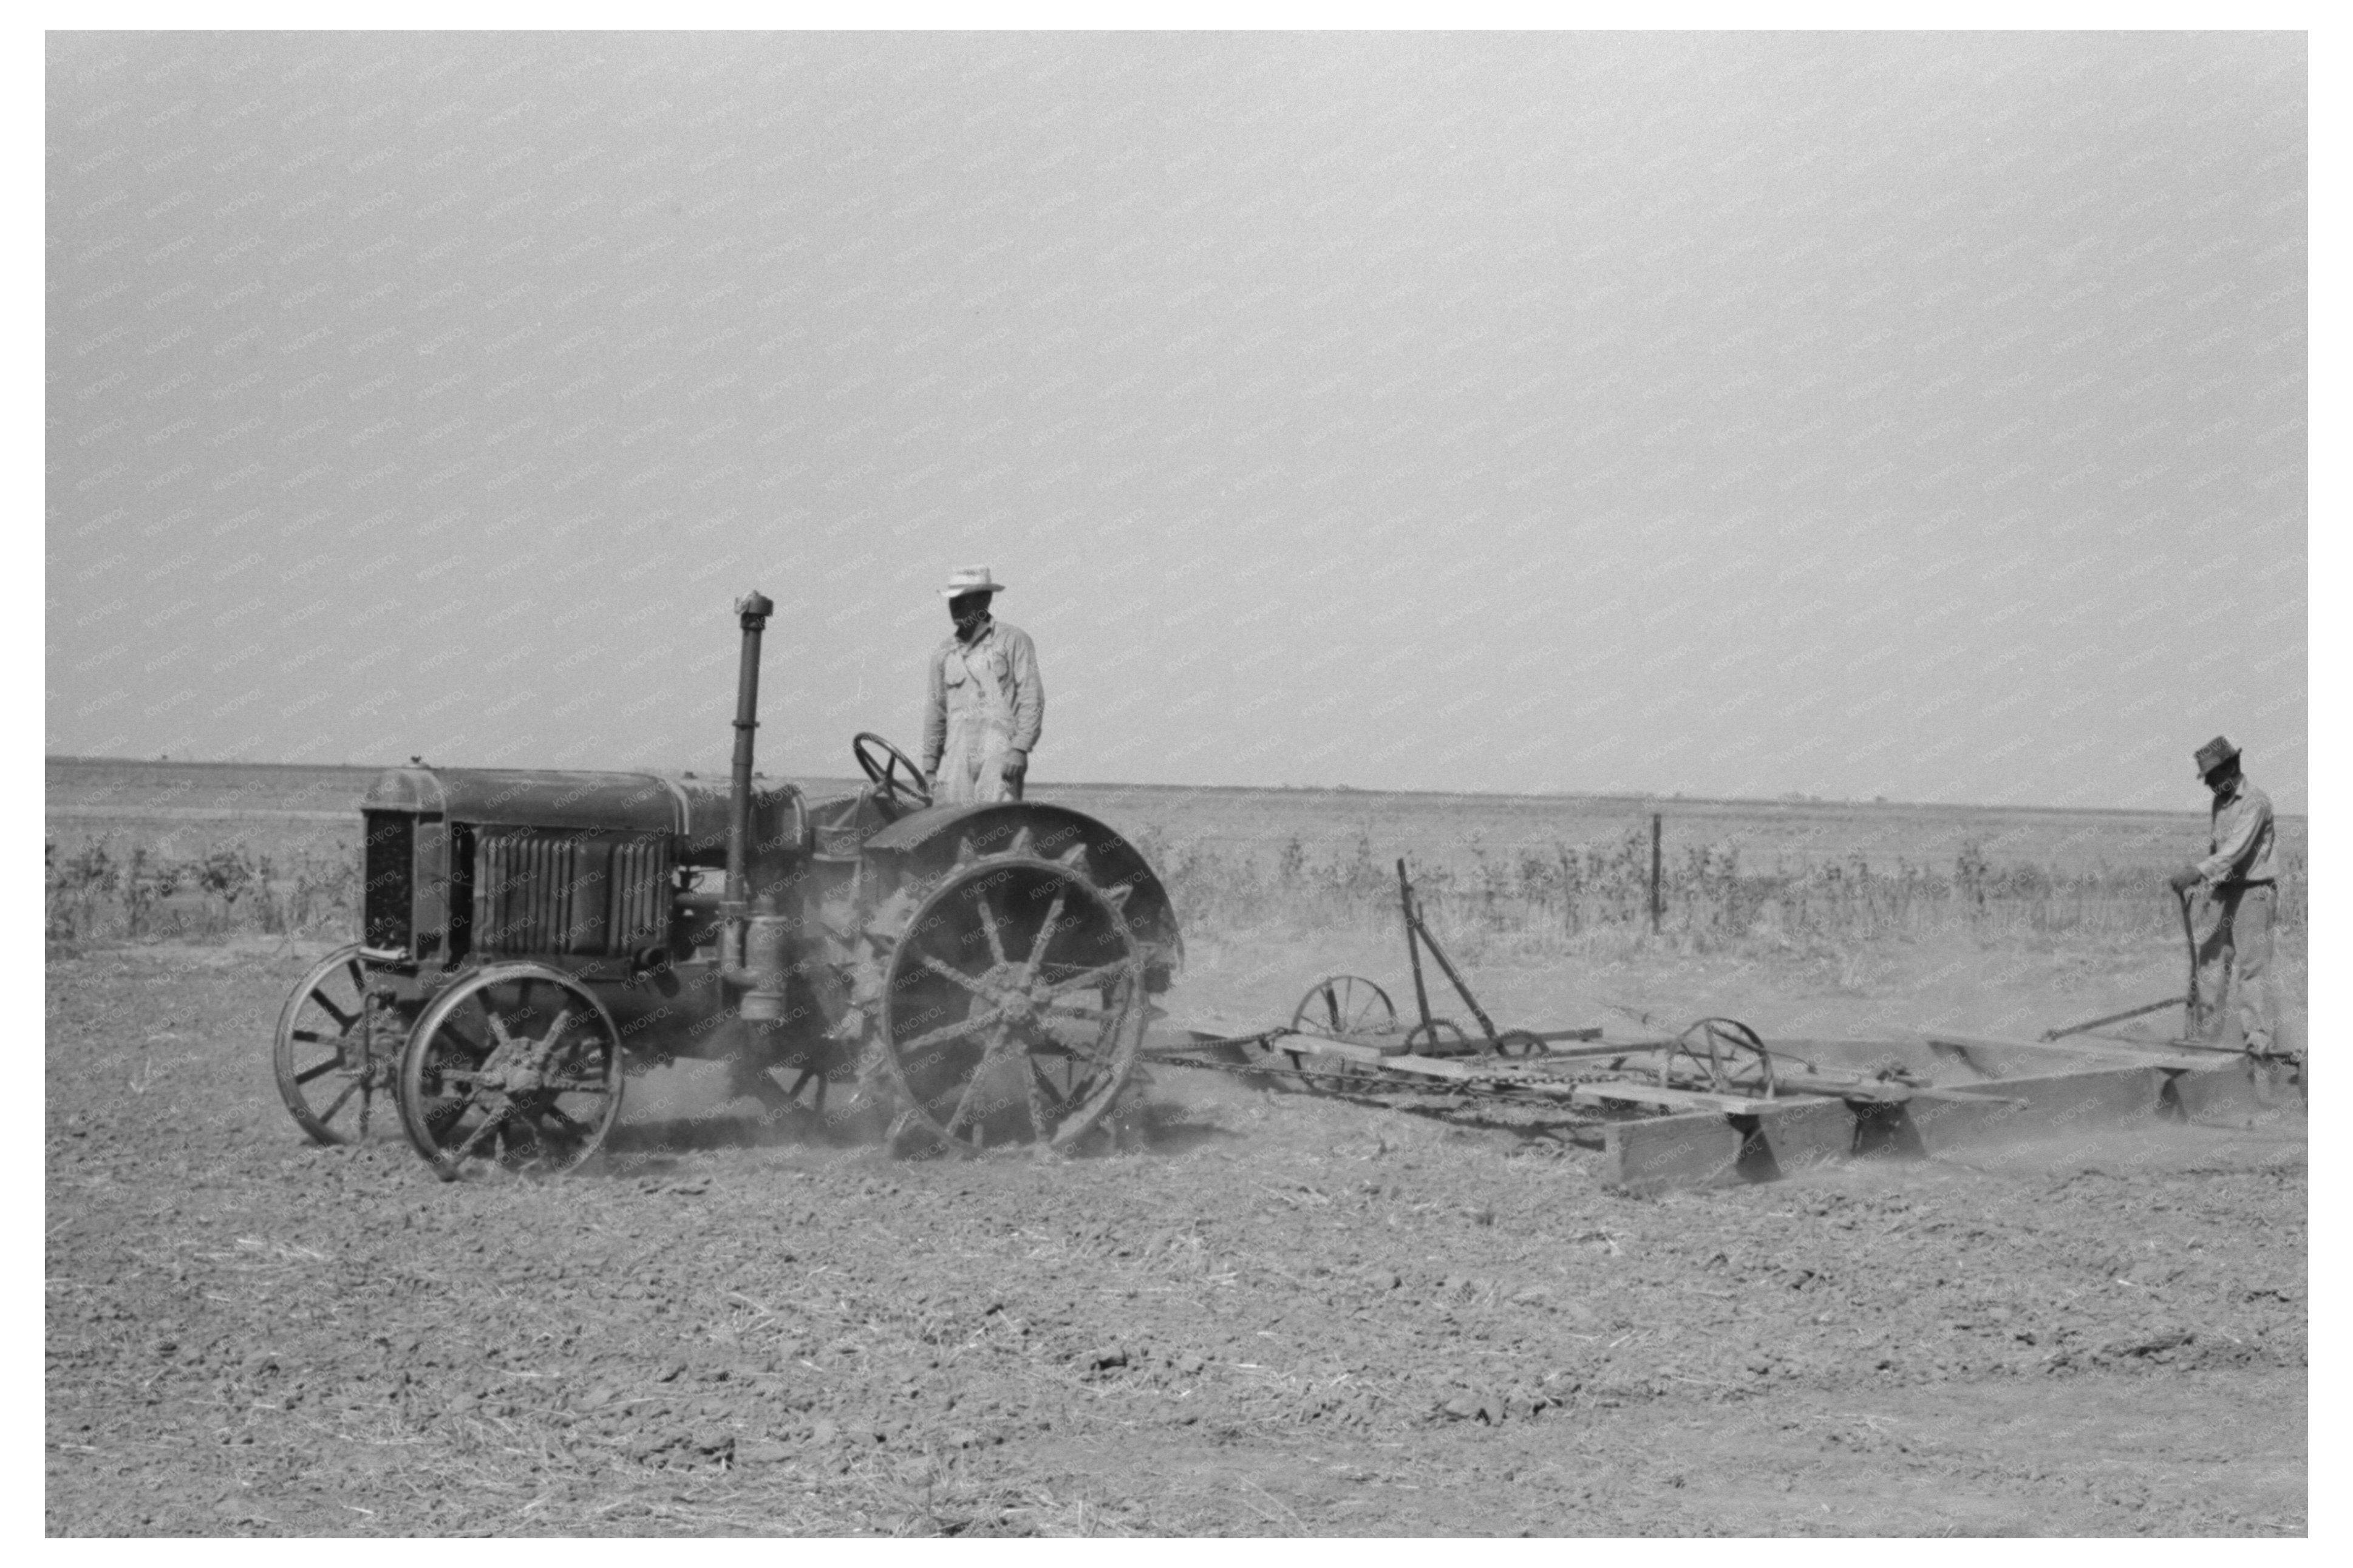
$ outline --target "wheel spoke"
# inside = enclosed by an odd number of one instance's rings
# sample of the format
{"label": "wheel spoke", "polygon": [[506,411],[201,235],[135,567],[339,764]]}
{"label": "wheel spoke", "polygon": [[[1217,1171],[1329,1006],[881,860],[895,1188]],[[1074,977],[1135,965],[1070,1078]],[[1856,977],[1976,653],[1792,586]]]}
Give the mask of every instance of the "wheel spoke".
{"label": "wheel spoke", "polygon": [[1322,989],[1321,993],[1324,1001],[1332,1029],[1335,1035],[1344,1032],[1340,1005],[1335,986],[1327,983]]}
{"label": "wheel spoke", "polygon": [[1124,960],[1085,970],[1050,984],[1050,993],[1057,997],[1077,992],[1096,990],[1110,982],[1125,975],[1130,971],[1130,964]]}
{"label": "wheel spoke", "polygon": [[956,1105],[945,1126],[946,1132],[953,1138],[965,1121],[976,1091],[988,1075],[988,1069],[1002,1057],[1002,1047],[1010,1036],[1010,1028],[1000,1024],[985,1047],[983,1058],[965,1082]]}
{"label": "wheel spoke", "polygon": [[539,1129],[522,1108],[511,1102],[490,1156],[509,1170],[528,1170],[548,1159],[548,1145]]}
{"label": "wheel spoke", "polygon": [[453,1162],[461,1161],[470,1156],[484,1137],[509,1119],[510,1108],[502,1105],[492,1110],[482,1121],[448,1157]]}
{"label": "wheel spoke", "polygon": [[989,993],[977,980],[932,956],[919,955],[923,965],[977,996],[986,997]]}
{"label": "wheel spoke", "polygon": [[341,1066],[341,1057],[331,1058],[296,1074],[295,1080],[298,1085],[309,1083]]}
{"label": "wheel spoke", "polygon": [[359,1015],[345,1012],[322,991],[313,990],[311,999],[335,1019],[340,1030],[348,1031],[356,1020]]}
{"label": "wheel spoke", "polygon": [[1050,1141],[1052,1120],[1046,1104],[1049,1089],[1032,1059],[1025,1053],[1023,1057],[1025,1098],[1027,1110],[1034,1141],[1041,1143]]}
{"label": "wheel spoke", "polygon": [[[1058,1087],[1041,1065],[1033,1057],[1029,1063],[1030,1072],[1039,1087],[1057,1109],[1065,1108],[1077,1098],[1077,1089],[1087,1079],[1078,1079]],[[1067,1078],[1070,1062],[1065,1058],[1060,1060]]]}
{"label": "wheel spoke", "polygon": [[1004,966],[1008,962],[1000,933],[987,893],[984,888],[976,900],[981,925],[993,963],[997,966]]}
{"label": "wheel spoke", "polygon": [[1000,1016],[995,1009],[991,1009],[931,1031],[898,1045],[896,1049],[903,1055],[933,1049],[955,1038],[971,1035],[997,1023]]}
{"label": "wheel spoke", "polygon": [[331,1121],[353,1093],[358,1091],[364,1082],[364,1079],[355,1078],[352,1082],[346,1085],[340,1094],[317,1116],[322,1124]]}
{"label": "wheel spoke", "polygon": [[1026,1042],[1033,1049],[1061,1058],[1083,1059],[1099,1067],[1109,1066],[1107,1058],[1087,1044],[1064,1039],[1034,1028],[1025,1032]]}
{"label": "wheel spoke", "polygon": [[1026,962],[1022,983],[1026,984],[1033,983],[1050,942],[1059,932],[1060,919],[1068,895],[1068,886],[1058,885],[1055,895],[1033,942]]}

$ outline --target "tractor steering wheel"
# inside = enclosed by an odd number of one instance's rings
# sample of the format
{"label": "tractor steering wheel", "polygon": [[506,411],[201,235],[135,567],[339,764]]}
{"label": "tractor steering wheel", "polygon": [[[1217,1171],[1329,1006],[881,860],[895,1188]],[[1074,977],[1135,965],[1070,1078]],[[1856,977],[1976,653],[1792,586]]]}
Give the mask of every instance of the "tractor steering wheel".
{"label": "tractor steering wheel", "polygon": [[[933,802],[921,771],[908,756],[888,740],[873,732],[860,732],[853,738],[853,754],[863,772],[879,787],[885,797],[913,809],[927,808]],[[868,746],[878,748],[882,759],[879,763]],[[903,766],[905,777],[899,776]]]}

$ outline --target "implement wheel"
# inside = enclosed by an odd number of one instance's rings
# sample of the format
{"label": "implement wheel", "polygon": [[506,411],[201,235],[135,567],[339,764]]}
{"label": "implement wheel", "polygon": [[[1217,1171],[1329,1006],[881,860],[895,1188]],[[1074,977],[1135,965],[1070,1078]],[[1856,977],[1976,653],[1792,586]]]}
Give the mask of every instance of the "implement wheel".
{"label": "implement wheel", "polygon": [[1352,1037],[1394,1032],[1398,1016],[1389,997],[1377,984],[1359,976],[1340,973],[1319,980],[1303,997],[1293,1014],[1291,1026],[1294,1032],[1325,1037]]}
{"label": "implement wheel", "polygon": [[1409,1050],[1424,1056],[1445,1057],[1470,1054],[1472,1048],[1469,1037],[1460,1026],[1450,1018],[1434,1017],[1428,1025],[1417,1024],[1408,1033],[1406,1042]]}
{"label": "implement wheel", "polygon": [[368,1135],[374,1099],[394,1093],[398,1058],[408,1029],[408,1016],[373,996],[356,942],[331,952],[306,973],[289,995],[277,1024],[273,1054],[274,1073],[281,1098],[295,1120],[316,1142],[332,1145],[361,1142]]}
{"label": "implement wheel", "polygon": [[1094,1126],[1117,1098],[1134,1066],[1149,1016],[1145,994],[1146,952],[1123,916],[1126,887],[1100,888],[1088,877],[1083,848],[1050,860],[1033,852],[1026,829],[1003,854],[965,854],[943,879],[920,896],[896,896],[878,918],[872,937],[884,950],[880,1030],[885,1058],[907,1109],[896,1143],[909,1148],[917,1133],[965,1152],[1010,1142],[1066,1148]]}
{"label": "implement wheel", "polygon": [[[1324,977],[1309,989],[1294,1010],[1291,1026],[1298,1037],[1334,1038],[1394,1033],[1398,1016],[1388,995],[1377,984],[1360,976],[1340,974]],[[1299,1076],[1297,1082],[1306,1089],[1344,1093],[1366,1089],[1380,1075],[1365,1066],[1342,1056],[1277,1046],[1261,1051],[1257,1058],[1265,1065],[1286,1066]]]}
{"label": "implement wheel", "polygon": [[1661,1068],[1662,1082],[1683,1078],[1710,1091],[1770,1100],[1776,1095],[1773,1061],[1760,1038],[1748,1026],[1731,1018],[1709,1017],[1694,1023],[1678,1037],[1662,1059]]}
{"label": "implement wheel", "polygon": [[409,1037],[401,1062],[400,1108],[410,1141],[443,1180],[454,1180],[475,1160],[543,1175],[570,1170],[596,1152],[617,1116],[622,1100],[623,1067],[619,1034],[604,1005],[573,976],[543,964],[510,963],[489,967],[457,982],[427,1008]]}

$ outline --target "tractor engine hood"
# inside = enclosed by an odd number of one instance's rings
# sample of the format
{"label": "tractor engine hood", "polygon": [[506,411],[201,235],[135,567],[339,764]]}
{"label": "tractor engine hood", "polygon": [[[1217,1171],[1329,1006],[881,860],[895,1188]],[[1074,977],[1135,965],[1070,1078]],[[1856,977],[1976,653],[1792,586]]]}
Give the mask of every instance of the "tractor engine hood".
{"label": "tractor engine hood", "polygon": [[[397,812],[483,826],[590,829],[678,836],[684,860],[724,850],[728,832],[729,782],[648,773],[438,768],[413,766],[386,770],[374,781],[361,804],[364,812]],[[807,826],[798,789],[784,780],[754,779],[752,793],[754,838],[763,848],[797,849]]]}

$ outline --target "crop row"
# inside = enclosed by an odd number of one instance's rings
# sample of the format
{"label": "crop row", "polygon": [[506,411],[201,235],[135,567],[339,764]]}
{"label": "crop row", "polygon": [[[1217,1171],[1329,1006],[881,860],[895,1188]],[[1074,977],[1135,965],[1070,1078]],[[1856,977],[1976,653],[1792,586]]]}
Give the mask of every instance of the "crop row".
{"label": "crop row", "polygon": [[242,931],[296,934],[337,933],[355,926],[359,881],[356,854],[340,844],[332,854],[254,851],[242,843],[216,846],[193,856],[172,858],[144,844],[132,844],[120,853],[104,838],[85,843],[68,853],[51,837],[46,842],[46,938],[50,944],[154,937],[214,938]]}
{"label": "crop row", "polygon": [[[1990,935],[2164,936],[2179,927],[2162,880],[2146,868],[2059,869],[2031,863],[1995,864],[1969,845],[1947,866],[1847,858],[1757,868],[1744,863],[1738,845],[1688,846],[1664,860],[1658,886],[1661,933],[1702,950],[1767,940],[1854,941],[1962,930]],[[353,848],[254,850],[240,841],[175,858],[137,842],[120,851],[102,838],[64,852],[53,837],[47,845],[47,935],[52,943],[158,937],[209,938],[242,931],[335,935],[356,927],[359,876]],[[1463,864],[1415,865],[1414,884],[1430,919],[1442,930],[1476,937],[1567,940],[1648,931],[1652,897],[1648,838],[1637,830],[1615,842],[1493,856],[1471,844]],[[1146,828],[1136,843],[1166,880],[1185,930],[1197,932],[1393,923],[1398,904],[1394,864],[1364,837],[1319,853],[1294,837],[1270,858]],[[2284,933],[2301,934],[2307,918],[2300,857],[2291,853],[2278,918]]]}

